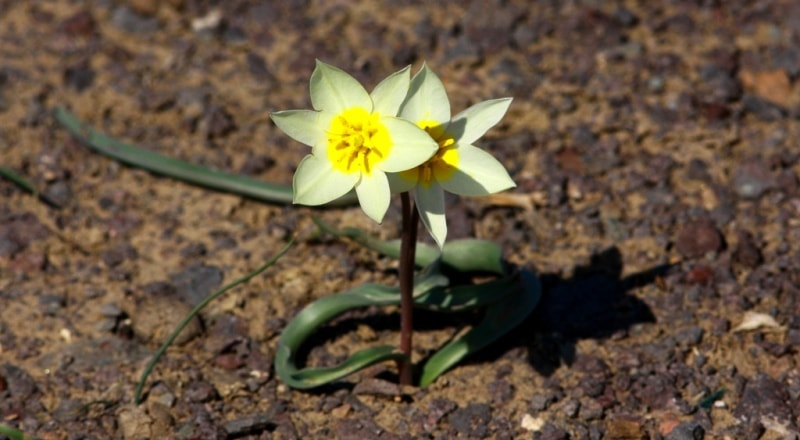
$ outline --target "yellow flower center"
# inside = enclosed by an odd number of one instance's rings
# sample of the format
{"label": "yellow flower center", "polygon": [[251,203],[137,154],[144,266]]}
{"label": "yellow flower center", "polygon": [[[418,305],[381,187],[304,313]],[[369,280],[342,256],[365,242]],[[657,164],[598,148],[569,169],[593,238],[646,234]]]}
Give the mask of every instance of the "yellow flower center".
{"label": "yellow flower center", "polygon": [[455,141],[452,135],[446,132],[441,124],[435,121],[427,120],[422,120],[416,124],[428,133],[437,143],[439,147],[438,151],[429,159],[426,162],[414,169],[400,173],[400,176],[408,180],[414,181],[415,180],[426,188],[430,187],[433,180],[440,181],[445,181],[451,178],[457,166],[459,159],[458,151],[455,147]]}
{"label": "yellow flower center", "polygon": [[333,118],[327,134],[328,138],[327,154],[335,170],[348,174],[359,172],[370,176],[376,164],[387,158],[392,146],[392,140],[388,129],[380,121],[380,115],[376,113],[368,113],[365,109],[357,107],[345,110]]}

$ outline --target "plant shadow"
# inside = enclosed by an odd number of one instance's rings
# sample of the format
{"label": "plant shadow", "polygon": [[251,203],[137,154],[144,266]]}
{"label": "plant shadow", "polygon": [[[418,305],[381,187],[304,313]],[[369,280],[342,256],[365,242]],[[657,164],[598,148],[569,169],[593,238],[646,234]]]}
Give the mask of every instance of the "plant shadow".
{"label": "plant shadow", "polygon": [[571,365],[576,357],[576,345],[579,340],[590,339],[602,340],[622,334],[635,325],[656,322],[655,316],[647,304],[629,292],[633,289],[655,282],[657,277],[665,275],[672,265],[660,265],[622,278],[622,253],[615,247],[610,247],[592,256],[588,265],[577,267],[571,279],[565,279],[553,274],[539,274],[543,289],[542,298],[534,311],[525,321],[494,344],[472,356],[466,362],[484,362],[496,359],[515,348],[526,348],[528,361],[535,370],[544,376],[550,376],[562,365]]}

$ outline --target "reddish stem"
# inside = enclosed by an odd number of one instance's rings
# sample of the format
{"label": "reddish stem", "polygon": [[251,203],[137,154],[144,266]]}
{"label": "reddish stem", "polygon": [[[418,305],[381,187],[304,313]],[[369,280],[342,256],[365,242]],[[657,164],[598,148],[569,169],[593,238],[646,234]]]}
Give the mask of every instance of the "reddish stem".
{"label": "reddish stem", "polygon": [[407,361],[399,363],[399,380],[401,385],[413,385],[413,371],[411,359],[412,353],[413,319],[413,280],[415,265],[415,256],[419,215],[417,210],[410,201],[409,192],[405,192],[401,194],[402,208],[402,222],[401,243],[399,265],[399,279],[401,298],[401,332],[400,349],[407,357]]}

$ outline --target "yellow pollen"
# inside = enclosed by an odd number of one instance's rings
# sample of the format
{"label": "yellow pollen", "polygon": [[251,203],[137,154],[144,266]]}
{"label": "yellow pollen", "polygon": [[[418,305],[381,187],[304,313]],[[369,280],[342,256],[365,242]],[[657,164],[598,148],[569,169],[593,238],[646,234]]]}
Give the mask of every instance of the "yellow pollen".
{"label": "yellow pollen", "polygon": [[416,181],[421,184],[426,188],[430,187],[433,180],[440,181],[445,181],[451,178],[457,167],[459,159],[458,151],[455,147],[455,141],[453,137],[445,131],[443,126],[435,121],[424,120],[417,123],[418,126],[426,131],[437,143],[439,147],[438,151],[429,159],[426,162],[414,169],[400,173],[400,176],[411,181]]}
{"label": "yellow pollen", "polygon": [[327,154],[335,170],[348,174],[358,172],[370,175],[376,165],[387,157],[392,146],[391,138],[388,130],[380,121],[380,115],[376,113],[368,113],[364,108],[355,107],[346,110],[332,119],[330,127],[327,133],[328,143]]}

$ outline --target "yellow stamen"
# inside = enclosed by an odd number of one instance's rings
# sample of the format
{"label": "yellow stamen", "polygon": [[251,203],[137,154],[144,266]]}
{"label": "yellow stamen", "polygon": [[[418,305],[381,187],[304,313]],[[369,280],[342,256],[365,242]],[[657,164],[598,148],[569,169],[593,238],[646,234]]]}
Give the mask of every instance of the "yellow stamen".
{"label": "yellow stamen", "polygon": [[346,110],[332,119],[330,128],[328,132],[328,156],[335,170],[348,174],[358,172],[370,175],[377,164],[387,157],[392,147],[392,141],[388,130],[380,121],[380,115],[376,113],[369,113],[363,108],[355,107]]}

